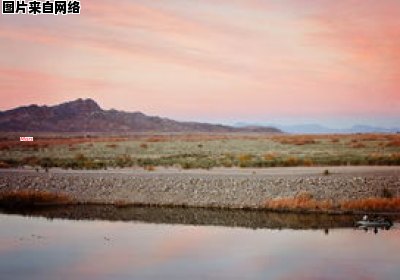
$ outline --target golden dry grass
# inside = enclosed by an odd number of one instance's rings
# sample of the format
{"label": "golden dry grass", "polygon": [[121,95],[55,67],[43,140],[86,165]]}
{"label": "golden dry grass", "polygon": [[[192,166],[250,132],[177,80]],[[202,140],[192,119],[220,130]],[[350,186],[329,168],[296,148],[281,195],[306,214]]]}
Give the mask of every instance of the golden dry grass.
{"label": "golden dry grass", "polygon": [[264,160],[270,160],[270,161],[274,160],[279,156],[275,153],[268,153],[263,156],[264,158]]}
{"label": "golden dry grass", "polygon": [[40,191],[30,190],[24,189],[26,190],[19,190],[0,192],[0,205],[17,206],[31,206],[36,205],[57,204],[69,204],[74,201],[68,195],[61,193],[55,193],[47,191]]}
{"label": "golden dry grass", "polygon": [[309,167],[314,165],[314,163],[312,159],[307,158],[303,160],[303,165]]}
{"label": "golden dry grass", "polygon": [[291,157],[288,158],[283,160],[283,165],[286,166],[297,166],[299,163],[299,159],[296,157],[291,156]]}
{"label": "golden dry grass", "polygon": [[361,148],[365,148],[366,146],[366,145],[360,142],[355,142],[350,145],[352,148],[358,149]]}
{"label": "golden dry grass", "polygon": [[343,202],[339,205],[342,210],[349,210],[372,211],[400,211],[400,198],[368,198],[366,199],[360,199],[347,201]]}
{"label": "golden dry grass", "polygon": [[312,195],[308,193],[303,193],[295,197],[292,197],[273,199],[266,201],[265,207],[269,209],[278,210],[303,211],[301,210],[316,211],[327,211],[331,210],[354,211],[387,212],[396,212],[400,211],[400,197],[392,198],[382,198],[376,197],[360,199],[341,201],[335,203],[331,200],[315,200]]}
{"label": "golden dry grass", "polygon": [[314,136],[306,135],[292,135],[290,136],[283,136],[273,137],[272,139],[276,142],[286,145],[299,145],[297,146],[304,145],[316,144],[319,142],[314,139],[315,138]]}
{"label": "golden dry grass", "polygon": [[386,145],[386,147],[400,147],[400,140],[395,140],[388,142]]}
{"label": "golden dry grass", "polygon": [[282,198],[269,200],[266,204],[266,208],[270,209],[283,210],[329,210],[333,209],[333,203],[329,200],[325,200],[319,201],[315,200],[311,194],[306,192],[303,192],[293,198],[287,197],[289,198]]}
{"label": "golden dry grass", "polygon": [[240,154],[238,158],[240,162],[244,162],[249,161],[254,157],[250,154],[242,154],[241,156]]}
{"label": "golden dry grass", "polygon": [[155,171],[156,168],[152,165],[147,165],[143,167],[145,168],[144,169],[147,171]]}

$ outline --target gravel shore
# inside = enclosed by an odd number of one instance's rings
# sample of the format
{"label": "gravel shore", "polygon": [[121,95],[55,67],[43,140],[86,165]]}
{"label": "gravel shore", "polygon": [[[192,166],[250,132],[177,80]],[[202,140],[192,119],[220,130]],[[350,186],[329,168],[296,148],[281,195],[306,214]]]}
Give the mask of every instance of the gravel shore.
{"label": "gravel shore", "polygon": [[[126,203],[152,205],[208,207],[237,208],[263,208],[267,199],[294,197],[302,192],[306,192],[312,195],[317,200],[330,199],[337,201],[382,196],[383,189],[389,190],[394,196],[400,196],[400,167],[301,167],[297,168],[239,169],[188,170],[162,169],[150,171],[126,169],[118,170],[86,171],[76,171],[52,169],[47,173],[23,169],[10,169],[0,170],[0,192],[21,189],[42,190],[66,193],[81,203]],[[324,169],[329,169],[329,175],[323,175]]]}

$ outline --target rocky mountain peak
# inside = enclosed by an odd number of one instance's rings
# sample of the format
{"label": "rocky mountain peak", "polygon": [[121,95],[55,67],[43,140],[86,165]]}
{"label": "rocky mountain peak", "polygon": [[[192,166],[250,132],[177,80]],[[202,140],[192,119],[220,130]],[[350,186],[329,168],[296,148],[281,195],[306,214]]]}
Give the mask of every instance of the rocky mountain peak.
{"label": "rocky mountain peak", "polygon": [[73,101],[63,103],[54,107],[54,110],[58,112],[56,113],[69,115],[72,114],[88,114],[102,110],[100,106],[92,99],[89,98],[85,99],[80,98]]}

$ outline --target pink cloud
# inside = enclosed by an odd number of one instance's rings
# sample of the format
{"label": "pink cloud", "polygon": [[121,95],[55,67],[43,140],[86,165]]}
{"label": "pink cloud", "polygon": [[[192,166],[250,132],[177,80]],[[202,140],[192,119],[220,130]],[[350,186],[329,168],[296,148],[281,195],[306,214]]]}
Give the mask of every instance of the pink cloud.
{"label": "pink cloud", "polygon": [[372,1],[354,1],[347,1],[347,7],[343,1],[331,2],[327,5],[327,9],[314,16],[313,19],[319,31],[312,34],[315,40],[319,44],[324,44],[331,47],[347,56],[348,63],[365,70],[385,79],[383,82],[391,80],[395,77],[400,78],[400,16],[400,2],[388,0],[383,3]]}
{"label": "pink cloud", "polygon": [[[7,103],[18,105],[36,103],[46,103],[60,99],[67,100],[71,98],[71,95],[77,94],[76,99],[84,92],[92,92],[101,91],[105,89],[111,90],[114,87],[107,81],[105,81],[94,79],[70,77],[47,73],[39,71],[34,71],[0,67],[0,93],[7,96]],[[77,90],[80,92],[75,93]]]}
{"label": "pink cloud", "polygon": [[[36,18],[22,18],[20,23],[16,17],[0,19],[4,27],[0,31],[0,49],[13,50],[13,46],[19,46],[19,50],[7,55],[0,55],[0,63],[4,64],[0,84],[0,95],[13,94],[14,101],[8,104],[24,103],[28,93],[33,103],[36,98],[44,103],[52,92],[56,92],[57,100],[86,95],[105,102],[105,107],[115,107],[127,110],[151,109],[155,114],[166,114],[171,117],[204,116],[217,118],[262,116],[267,114],[316,116],[341,114],[398,115],[400,104],[399,92],[400,62],[400,2],[393,0],[379,2],[368,0],[331,1],[323,0],[311,2],[303,0],[267,1],[219,1],[189,2],[170,1],[134,2],[122,1],[114,2],[102,0],[85,2],[85,8],[80,16],[71,21],[68,17]],[[43,56],[44,60],[22,59],[18,55],[28,43],[31,47],[30,51]],[[52,74],[45,77],[46,83],[38,83],[34,76],[35,72]],[[113,99],[106,93],[113,92]],[[24,73],[14,73],[15,69]]]}

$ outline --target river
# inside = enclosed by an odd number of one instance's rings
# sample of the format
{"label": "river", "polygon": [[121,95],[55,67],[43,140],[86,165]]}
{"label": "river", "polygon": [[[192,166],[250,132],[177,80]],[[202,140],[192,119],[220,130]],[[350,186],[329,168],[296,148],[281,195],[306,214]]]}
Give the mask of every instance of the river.
{"label": "river", "polygon": [[400,225],[397,221],[389,230],[367,231],[354,229],[351,225],[356,216],[283,214],[254,211],[237,211],[167,208],[109,208],[99,207],[68,207],[40,210],[14,211],[0,214],[0,280],[97,279],[305,279],[400,279]]}

